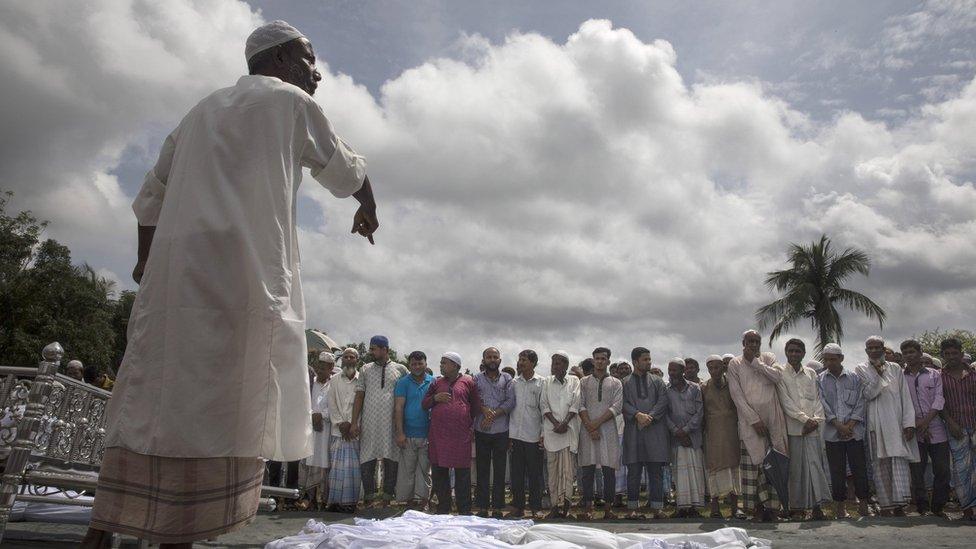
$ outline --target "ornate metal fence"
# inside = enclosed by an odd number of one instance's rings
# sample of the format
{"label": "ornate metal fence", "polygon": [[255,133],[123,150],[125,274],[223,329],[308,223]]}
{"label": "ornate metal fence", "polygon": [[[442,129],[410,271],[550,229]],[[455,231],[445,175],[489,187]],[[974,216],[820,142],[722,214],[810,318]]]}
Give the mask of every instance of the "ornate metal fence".
{"label": "ornate metal fence", "polygon": [[[43,359],[36,368],[0,366],[0,471],[0,541],[16,500],[87,506],[91,503],[75,500],[81,490],[94,490],[104,451],[106,408],[112,393],[57,373],[64,351],[57,342],[47,345],[42,352]],[[264,486],[262,490],[261,510],[272,510],[276,507],[272,497],[291,499],[299,497],[297,490]]]}

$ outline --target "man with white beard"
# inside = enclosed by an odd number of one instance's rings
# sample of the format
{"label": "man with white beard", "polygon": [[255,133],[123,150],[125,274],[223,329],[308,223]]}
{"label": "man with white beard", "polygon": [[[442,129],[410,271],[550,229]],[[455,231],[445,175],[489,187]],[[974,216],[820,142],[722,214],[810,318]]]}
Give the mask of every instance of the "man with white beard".
{"label": "man with white beard", "polygon": [[895,363],[885,361],[885,341],[877,335],[866,339],[865,346],[868,362],[859,364],[854,371],[861,380],[866,401],[866,421],[870,464],[872,468],[876,497],[881,507],[881,516],[905,516],[904,506],[911,502],[910,477],[909,463],[919,462],[919,451],[915,439],[915,411],[902,369]]}

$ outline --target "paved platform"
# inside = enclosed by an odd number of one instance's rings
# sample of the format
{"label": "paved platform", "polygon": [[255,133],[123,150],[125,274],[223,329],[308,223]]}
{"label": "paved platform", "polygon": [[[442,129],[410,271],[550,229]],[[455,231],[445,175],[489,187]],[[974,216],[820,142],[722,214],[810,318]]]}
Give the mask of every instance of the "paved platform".
{"label": "paved platform", "polygon": [[[786,522],[759,524],[746,521],[725,521],[714,519],[699,521],[671,520],[640,522],[621,520],[606,522],[591,522],[584,525],[616,532],[661,532],[684,533],[705,532],[728,526],[745,527],[753,536],[771,539],[775,546],[803,549],[829,549],[854,546],[860,549],[889,549],[895,547],[915,547],[926,549],[976,546],[976,522],[950,521],[936,517],[876,518],[815,522]],[[309,519],[336,521],[351,523],[349,515],[306,512],[261,513],[246,529],[220,537],[217,541],[194,544],[199,548],[260,548],[268,541],[297,533]],[[9,524],[4,541],[0,545],[2,549],[27,548],[74,548],[83,535],[86,528],[80,526],[20,522]],[[393,512],[364,511],[360,517],[385,518]],[[122,547],[135,547],[135,543],[130,541]]]}

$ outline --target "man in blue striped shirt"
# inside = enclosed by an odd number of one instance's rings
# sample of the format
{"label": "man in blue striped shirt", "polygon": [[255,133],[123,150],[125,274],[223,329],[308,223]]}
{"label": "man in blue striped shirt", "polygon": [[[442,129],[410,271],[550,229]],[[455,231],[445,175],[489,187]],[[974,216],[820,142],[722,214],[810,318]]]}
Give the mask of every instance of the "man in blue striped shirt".
{"label": "man in blue striped shirt", "polygon": [[845,371],[843,364],[844,356],[839,345],[831,343],[824,347],[822,355],[825,368],[818,377],[825,415],[823,433],[830,472],[832,495],[836,508],[836,518],[843,518],[847,516],[845,505],[847,494],[846,472],[849,465],[853,478],[856,495],[859,501],[859,514],[869,517],[867,468],[864,441],[864,414],[865,402],[860,379],[852,372]]}

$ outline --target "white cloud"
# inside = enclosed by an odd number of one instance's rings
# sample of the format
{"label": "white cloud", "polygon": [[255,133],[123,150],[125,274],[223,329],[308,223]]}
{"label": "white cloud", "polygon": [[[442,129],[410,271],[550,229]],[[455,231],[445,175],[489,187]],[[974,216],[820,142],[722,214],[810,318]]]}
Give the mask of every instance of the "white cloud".
{"label": "white cloud", "polygon": [[[891,313],[888,335],[897,338],[937,326],[972,326],[973,314],[953,303],[976,295],[976,279],[965,276],[976,261],[976,192],[971,181],[976,153],[970,134],[976,118],[976,84],[970,81],[946,99],[905,114],[897,127],[872,121],[845,111],[829,122],[815,122],[763,83],[722,79],[689,86],[675,67],[681,53],[663,40],[645,42],[606,21],[591,20],[563,42],[515,31],[501,44],[468,35],[458,44],[459,59],[432,59],[385,83],[378,98],[347,76],[326,71],[317,96],[343,137],[367,156],[380,205],[381,228],[374,248],[347,234],[354,203],[334,200],[309,179],[301,190],[325,211],[322,226],[304,226],[300,234],[309,323],[348,341],[386,332],[398,349],[460,350],[472,366],[483,346],[500,345],[510,363],[520,348],[536,348],[542,356],[562,347],[578,358],[604,343],[622,357],[635,345],[649,346],[656,358],[735,351],[740,333],[752,324],[753,310],[773,297],[761,286],[765,272],[782,267],[787,242],[807,242],[827,231],[841,246],[856,245],[872,253],[877,268],[869,281],[855,281]],[[232,83],[243,68],[241,44],[260,16],[238,2],[103,3],[81,19],[34,7],[3,7],[0,46],[23,53],[0,63],[4,104],[1,122],[39,121],[21,133],[3,131],[2,183],[43,180],[44,184],[16,186],[24,204],[53,219],[52,231],[92,264],[123,272],[132,255],[134,221],[113,171],[126,145],[145,146],[147,132],[173,126],[192,103],[214,88]],[[878,328],[847,313],[851,342]],[[115,41],[105,41],[94,23],[117,29]],[[29,30],[42,23],[51,30],[37,42]],[[202,32],[204,17],[222,21],[214,31]],[[924,308],[909,298],[924,295]]]}

